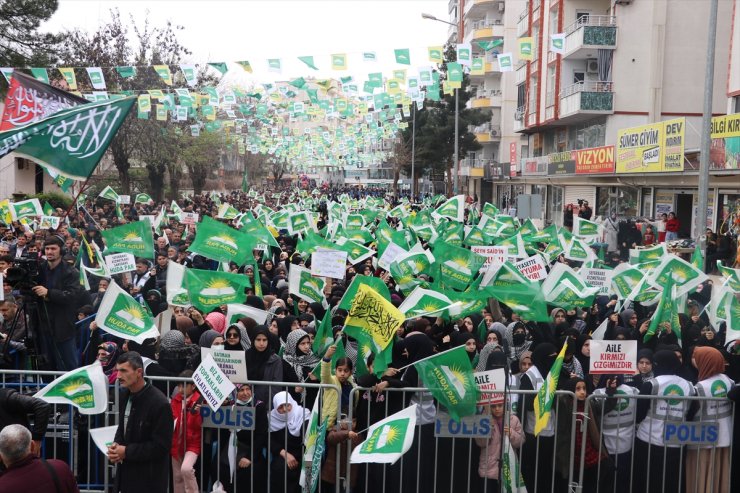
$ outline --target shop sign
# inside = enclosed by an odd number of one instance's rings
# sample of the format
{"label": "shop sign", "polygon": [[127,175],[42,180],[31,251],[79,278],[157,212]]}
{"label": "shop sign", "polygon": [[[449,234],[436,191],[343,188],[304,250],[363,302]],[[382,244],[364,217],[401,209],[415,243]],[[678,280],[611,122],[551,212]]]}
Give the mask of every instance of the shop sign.
{"label": "shop sign", "polygon": [[522,174],[523,176],[542,175],[546,175],[548,168],[548,163],[549,161],[548,156],[542,156],[538,157],[521,158],[521,164]]}
{"label": "shop sign", "polygon": [[575,155],[576,151],[567,151],[563,152],[553,153],[548,155],[548,175],[562,175],[573,174],[575,173],[576,157]]}
{"label": "shop sign", "polygon": [[614,146],[604,146],[600,147],[581,149],[575,151],[575,170],[576,174],[590,174],[613,173],[615,168],[614,151]]}
{"label": "shop sign", "polygon": [[711,123],[710,168],[715,170],[730,169],[740,169],[740,113],[735,114],[713,117]]}
{"label": "shop sign", "polygon": [[685,117],[657,123],[619,130],[617,135],[616,156],[616,173],[673,172],[684,170]]}

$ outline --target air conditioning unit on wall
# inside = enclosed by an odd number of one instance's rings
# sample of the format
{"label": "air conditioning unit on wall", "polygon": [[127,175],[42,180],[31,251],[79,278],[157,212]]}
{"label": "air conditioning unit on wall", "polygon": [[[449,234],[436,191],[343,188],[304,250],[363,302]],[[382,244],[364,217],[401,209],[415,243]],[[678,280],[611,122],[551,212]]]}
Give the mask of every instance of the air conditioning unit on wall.
{"label": "air conditioning unit on wall", "polygon": [[587,62],[587,73],[591,74],[595,74],[598,73],[598,63],[597,59],[588,59]]}

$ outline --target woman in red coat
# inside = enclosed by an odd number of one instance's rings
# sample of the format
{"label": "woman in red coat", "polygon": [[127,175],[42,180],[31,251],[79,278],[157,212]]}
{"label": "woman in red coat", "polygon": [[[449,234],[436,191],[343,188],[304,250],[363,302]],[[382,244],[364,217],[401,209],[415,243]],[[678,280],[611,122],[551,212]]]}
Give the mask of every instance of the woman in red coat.
{"label": "woman in red coat", "polygon": [[680,228],[680,223],[673,212],[668,213],[668,219],[666,223],[666,234],[665,238],[666,242],[676,240],[678,239],[678,232]]}
{"label": "woman in red coat", "polygon": [[[171,402],[172,413],[175,426],[171,451],[174,493],[198,493],[199,491],[194,469],[194,465],[201,451],[202,418],[200,412],[200,395],[195,389],[195,385],[190,382],[178,385],[179,392],[174,396]],[[194,372],[190,370],[185,370],[179,376],[185,378],[191,378]]]}

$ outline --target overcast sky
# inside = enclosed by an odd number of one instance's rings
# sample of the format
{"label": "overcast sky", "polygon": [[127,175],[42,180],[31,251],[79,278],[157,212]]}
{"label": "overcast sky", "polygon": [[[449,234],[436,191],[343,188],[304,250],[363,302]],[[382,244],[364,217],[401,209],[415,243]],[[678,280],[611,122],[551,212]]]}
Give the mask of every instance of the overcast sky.
{"label": "overcast sky", "polygon": [[[53,31],[78,28],[92,32],[100,24],[110,19],[109,10],[117,7],[125,20],[131,13],[138,22],[149,17],[151,23],[160,27],[167,19],[186,28],[180,34],[181,42],[193,52],[193,63],[248,60],[254,68],[255,81],[286,79],[298,76],[335,77],[345,76],[348,72],[330,71],[330,54],[347,52],[349,73],[364,81],[367,73],[381,71],[386,73],[395,68],[408,68],[411,74],[420,66],[428,66],[426,47],[445,44],[449,26],[421,18],[422,11],[448,21],[448,0],[230,0],[124,0],[114,1],[92,0],[61,0],[58,11],[44,28]],[[393,53],[394,48],[411,48],[411,66],[396,66]],[[283,58],[283,72],[279,75],[267,72],[267,58]],[[295,57],[313,55],[319,71],[311,71]],[[362,51],[375,51],[378,59],[377,64],[362,62]],[[242,71],[233,63],[229,68],[230,72]]]}

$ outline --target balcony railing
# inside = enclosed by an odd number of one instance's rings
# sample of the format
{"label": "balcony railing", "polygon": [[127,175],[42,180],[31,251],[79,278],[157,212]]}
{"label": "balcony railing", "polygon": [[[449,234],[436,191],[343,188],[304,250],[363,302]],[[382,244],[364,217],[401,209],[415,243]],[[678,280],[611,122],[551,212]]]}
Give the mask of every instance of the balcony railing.
{"label": "balcony railing", "polygon": [[579,18],[565,29],[565,33],[569,34],[584,26],[616,27],[616,16],[596,15],[586,15]]}
{"label": "balcony railing", "polygon": [[563,98],[579,92],[611,93],[613,92],[613,82],[609,81],[582,81],[569,86],[568,86],[561,90],[560,94],[560,98]]}
{"label": "balcony railing", "polygon": [[461,164],[468,167],[475,168],[482,168],[489,165],[495,163],[495,159],[482,159],[464,158]]}
{"label": "balcony railing", "polygon": [[475,98],[488,98],[502,95],[502,91],[499,89],[488,89],[490,90],[483,89],[479,89],[475,94]]}

